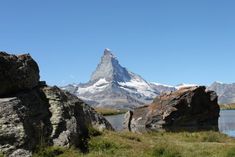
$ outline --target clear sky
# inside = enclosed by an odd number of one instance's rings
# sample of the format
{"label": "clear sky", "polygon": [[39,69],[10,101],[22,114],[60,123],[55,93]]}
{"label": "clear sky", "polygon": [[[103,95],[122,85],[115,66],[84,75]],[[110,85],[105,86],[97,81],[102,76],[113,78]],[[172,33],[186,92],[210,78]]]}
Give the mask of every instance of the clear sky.
{"label": "clear sky", "polygon": [[91,74],[95,69],[105,48],[110,48],[118,58],[121,64],[126,67],[131,71],[141,75],[145,80],[174,85],[184,82],[185,83],[209,84],[215,81],[219,81],[228,83],[235,82],[235,0],[0,0],[1,11],[0,18],[1,22],[0,27],[0,50],[18,54],[26,52],[31,54],[39,64],[41,72],[41,79],[46,81],[51,85],[64,85],[70,83],[87,82]]}

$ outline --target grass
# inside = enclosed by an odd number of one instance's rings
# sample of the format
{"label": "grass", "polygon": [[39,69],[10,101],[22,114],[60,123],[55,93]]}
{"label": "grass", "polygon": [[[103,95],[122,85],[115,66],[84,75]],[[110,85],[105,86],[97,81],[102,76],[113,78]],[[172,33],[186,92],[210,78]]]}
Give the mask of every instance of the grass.
{"label": "grass", "polygon": [[220,109],[225,110],[235,110],[235,104],[222,104],[221,106],[220,104]]}
{"label": "grass", "polygon": [[99,113],[104,116],[109,116],[114,115],[123,114],[127,112],[126,110],[115,109],[109,108],[95,108],[95,110]]}
{"label": "grass", "polygon": [[152,149],[154,150],[152,151],[151,156],[156,157],[181,157],[181,155],[179,151],[173,147],[168,144],[164,144],[160,146],[155,146],[157,147]]}
{"label": "grass", "polygon": [[[128,132],[111,132],[107,131],[102,134],[103,135],[92,137],[89,142],[89,154],[83,154],[78,151],[74,149],[52,148],[48,148],[42,153],[48,155],[44,157],[52,157],[57,153],[59,157],[80,157],[78,156],[87,157],[127,157],[125,156],[132,157],[206,157],[235,157],[235,139],[229,137],[223,134],[216,132],[212,131],[204,132],[195,132],[191,133],[187,132],[173,133],[156,133],[136,134]],[[40,157],[35,155],[34,155],[34,157]]]}
{"label": "grass", "polygon": [[0,157],[4,157],[4,156],[0,151]]}

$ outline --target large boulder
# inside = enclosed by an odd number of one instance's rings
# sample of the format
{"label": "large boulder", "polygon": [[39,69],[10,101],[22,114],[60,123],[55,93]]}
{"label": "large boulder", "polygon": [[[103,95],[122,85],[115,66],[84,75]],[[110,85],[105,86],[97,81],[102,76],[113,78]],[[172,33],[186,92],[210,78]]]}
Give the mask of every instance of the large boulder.
{"label": "large boulder", "polygon": [[17,55],[11,55],[4,52],[0,52],[0,97],[3,97],[10,94],[13,94],[22,90],[26,90],[31,89],[37,86],[39,81],[39,69],[37,64],[32,58],[29,54],[25,54],[16,56]]}
{"label": "large boulder", "polygon": [[[37,82],[33,88],[19,88],[12,90],[15,92],[9,92],[9,89],[5,94],[2,89],[4,97],[0,98],[0,151],[10,157],[28,157],[32,156],[32,152],[38,147],[45,146],[76,147],[83,151],[87,151],[87,140],[89,137],[89,132],[90,128],[95,128],[101,131],[105,129],[113,130],[111,124],[102,116],[94,111],[94,109],[90,107],[75,96],[67,92],[61,90],[57,87],[50,87],[45,84],[45,82]],[[12,78],[14,78],[16,74],[12,73]],[[14,87],[24,87],[20,85]],[[27,71],[35,71],[33,69]],[[29,55],[28,58],[32,58]],[[12,64],[16,64],[13,61]],[[23,76],[19,76],[20,79]],[[10,79],[7,76],[6,79]]]}
{"label": "large boulder", "polygon": [[10,156],[22,156],[19,154],[28,154],[28,156],[31,156],[31,150],[35,149],[37,145],[40,145],[44,143],[44,140],[47,140],[52,131],[52,127],[50,123],[50,117],[51,115],[49,109],[49,104],[44,101],[45,99],[39,94],[44,94],[39,90],[33,90],[26,93],[19,93],[14,97],[4,98],[0,99],[0,151]]}
{"label": "large boulder", "polygon": [[177,91],[161,95],[157,97],[151,105],[138,108],[137,107],[134,111],[130,111],[125,115],[124,128],[130,131],[135,132],[158,131],[184,131],[207,130],[211,129],[218,130],[218,121],[220,109],[217,100],[217,96],[215,92],[211,91],[206,91],[206,89],[203,85],[199,87],[193,87],[183,88]]}

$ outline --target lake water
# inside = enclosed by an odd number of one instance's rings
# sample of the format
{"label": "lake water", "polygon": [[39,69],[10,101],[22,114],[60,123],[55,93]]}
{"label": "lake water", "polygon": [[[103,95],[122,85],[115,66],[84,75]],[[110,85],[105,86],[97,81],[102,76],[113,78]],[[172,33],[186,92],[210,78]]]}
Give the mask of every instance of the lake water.
{"label": "lake water", "polygon": [[[235,110],[221,110],[220,114],[219,123],[219,130],[224,133],[230,136],[235,137]],[[106,118],[112,125],[117,131],[121,131],[123,128],[122,124],[124,119],[124,114],[120,114],[122,115],[108,116],[106,116]]]}
{"label": "lake water", "polygon": [[221,110],[220,114],[219,123],[219,130],[224,133],[230,136],[235,137],[235,110]]}
{"label": "lake water", "polygon": [[111,124],[116,131],[121,131],[123,129],[123,125],[124,117],[125,114],[119,114],[121,115],[106,116],[105,117]]}

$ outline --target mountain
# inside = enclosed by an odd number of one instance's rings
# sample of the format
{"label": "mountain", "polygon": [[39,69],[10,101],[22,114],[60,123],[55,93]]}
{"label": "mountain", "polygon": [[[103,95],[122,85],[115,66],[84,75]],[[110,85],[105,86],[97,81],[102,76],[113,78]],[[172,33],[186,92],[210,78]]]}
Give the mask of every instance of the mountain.
{"label": "mountain", "polygon": [[229,84],[227,84],[219,82],[214,82],[212,85],[207,88],[207,90],[211,90],[216,92],[218,96],[219,105],[220,104],[228,104],[235,103],[235,83]]}
{"label": "mountain", "polygon": [[172,87],[168,87],[166,86],[149,83],[141,77],[141,76],[129,71],[125,68],[120,65],[118,60],[112,53],[110,49],[105,49],[101,60],[96,69],[92,74],[89,82],[84,84],[78,84],[68,85],[61,88],[68,91],[76,95],[84,101],[92,106],[99,107],[124,108],[133,108],[147,104],[150,104],[157,95],[164,91],[164,92],[174,90],[176,90]]}

